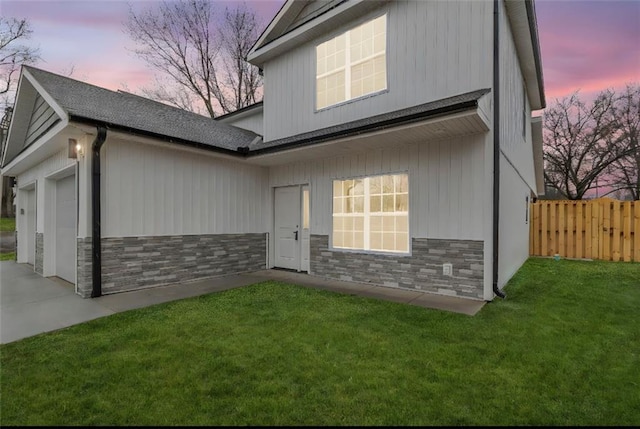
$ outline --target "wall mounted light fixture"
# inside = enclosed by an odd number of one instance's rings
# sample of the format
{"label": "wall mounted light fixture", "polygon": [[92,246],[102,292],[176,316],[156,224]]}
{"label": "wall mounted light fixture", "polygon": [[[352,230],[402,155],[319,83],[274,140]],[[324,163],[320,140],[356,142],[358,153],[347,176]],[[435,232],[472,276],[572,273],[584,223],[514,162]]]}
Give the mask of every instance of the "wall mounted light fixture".
{"label": "wall mounted light fixture", "polygon": [[69,138],[68,141],[68,157],[72,159],[76,159],[83,156],[84,154],[83,148],[81,144],[75,139]]}

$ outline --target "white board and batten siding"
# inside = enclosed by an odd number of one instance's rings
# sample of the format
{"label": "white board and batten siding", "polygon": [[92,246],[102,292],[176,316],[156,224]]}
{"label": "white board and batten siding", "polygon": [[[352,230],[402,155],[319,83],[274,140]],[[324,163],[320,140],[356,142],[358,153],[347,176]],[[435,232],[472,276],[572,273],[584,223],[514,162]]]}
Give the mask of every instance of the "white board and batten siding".
{"label": "white board and batten siding", "polygon": [[206,152],[194,153],[175,148],[109,139],[103,147],[102,186],[102,236],[107,237],[222,234],[237,233],[259,233],[268,231],[269,226],[265,213],[270,206],[268,188],[268,171],[263,167],[250,166],[227,159],[222,159]]}
{"label": "white board and batten siding", "polygon": [[[476,1],[427,1],[400,0],[391,2],[382,2],[381,7],[349,25],[337,28],[325,37],[300,46],[264,64],[265,86],[265,123],[264,138],[268,141],[408,107],[491,86],[492,80],[492,3]],[[367,20],[387,12],[387,90],[369,97],[315,112],[316,65],[315,46]]]}
{"label": "white board and batten siding", "polygon": [[[536,188],[533,158],[531,123],[531,110],[529,101],[526,96],[524,79],[522,74],[512,33],[503,3],[500,16],[500,136],[501,150],[503,154],[517,171],[522,180],[535,192]],[[523,102],[525,109],[525,114],[523,117]],[[523,137],[523,125],[525,130]]]}
{"label": "white board and batten siding", "polygon": [[32,144],[35,140],[41,136],[53,125],[60,119],[53,109],[44,99],[40,94],[36,94],[33,111],[28,127],[24,145],[25,148]]}
{"label": "white board and batten siding", "polygon": [[270,168],[269,181],[270,187],[304,184],[310,184],[311,212],[311,234],[329,235],[332,228],[332,180],[404,172],[409,173],[410,211],[410,235],[415,238],[430,238],[483,240],[483,216],[482,207],[491,190],[484,190],[484,152],[486,133],[443,141],[418,144],[399,149],[381,149],[363,153],[274,167]]}
{"label": "white board and batten siding", "polygon": [[499,226],[499,263],[498,284],[503,287],[529,256],[529,217],[527,199],[536,188],[531,128],[531,107],[525,91],[524,81],[509,21],[504,4],[501,2],[500,21],[500,143],[500,203]]}
{"label": "white board and batten siding", "polygon": [[500,287],[504,286],[526,260],[529,256],[529,225],[531,215],[527,198],[530,194],[530,190],[527,184],[523,182],[504,156],[501,156],[500,165],[500,207],[499,230],[499,265],[498,282]]}

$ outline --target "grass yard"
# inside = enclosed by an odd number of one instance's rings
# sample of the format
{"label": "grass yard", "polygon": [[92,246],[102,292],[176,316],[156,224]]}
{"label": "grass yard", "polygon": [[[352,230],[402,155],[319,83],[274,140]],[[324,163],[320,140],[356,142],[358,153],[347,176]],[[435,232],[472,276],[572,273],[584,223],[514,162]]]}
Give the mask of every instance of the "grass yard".
{"label": "grass yard", "polygon": [[[0,232],[10,232],[15,231],[15,218],[0,218]],[[15,260],[15,252],[0,252],[0,261]]]}
{"label": "grass yard", "polygon": [[3,232],[7,232],[15,231],[15,218],[0,218],[0,231]]}
{"label": "grass yard", "polygon": [[62,330],[1,346],[1,425],[552,425],[640,425],[640,264],[530,259],[506,287],[507,300],[495,300],[474,317],[271,282],[118,314]]}

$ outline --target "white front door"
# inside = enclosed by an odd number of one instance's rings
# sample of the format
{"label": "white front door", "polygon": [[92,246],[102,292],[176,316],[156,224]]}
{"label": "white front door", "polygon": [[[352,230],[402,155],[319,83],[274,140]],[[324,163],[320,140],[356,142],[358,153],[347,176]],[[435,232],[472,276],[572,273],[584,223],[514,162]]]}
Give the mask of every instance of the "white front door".
{"label": "white front door", "polygon": [[299,271],[309,271],[309,195],[308,186],[290,186],[275,188],[274,203],[274,216],[275,222],[274,229],[275,241],[274,245],[275,251],[274,267],[291,269]]}
{"label": "white front door", "polygon": [[75,284],[76,262],[76,206],[75,175],[67,177],[56,181],[56,219],[55,256],[56,276]]}

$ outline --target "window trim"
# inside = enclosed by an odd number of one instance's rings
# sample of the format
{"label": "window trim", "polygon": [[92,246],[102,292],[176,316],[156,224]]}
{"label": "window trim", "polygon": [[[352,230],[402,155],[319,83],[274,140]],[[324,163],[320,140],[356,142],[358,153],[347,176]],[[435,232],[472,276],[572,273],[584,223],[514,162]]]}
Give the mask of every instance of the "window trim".
{"label": "window trim", "polygon": [[[345,30],[337,33],[313,45],[313,85],[314,89],[313,94],[313,105],[314,113],[322,112],[337,107],[362,100],[389,92],[389,62],[388,58],[389,40],[389,14],[386,9],[381,13],[377,13],[364,18],[358,21],[353,25]],[[385,88],[355,97],[346,99],[336,103],[318,108],[318,76],[317,72],[318,62],[317,47],[344,34],[348,40],[350,39],[348,33],[355,28],[384,16],[385,18]],[[348,81],[350,86],[351,63],[348,65],[345,57],[345,88]],[[331,74],[325,72],[322,76],[327,76]],[[350,49],[350,47],[345,47],[345,50]],[[375,59],[375,54],[370,57]],[[362,58],[358,63],[363,62]]]}
{"label": "window trim", "polygon": [[[342,252],[360,254],[389,256],[400,257],[408,257],[412,256],[411,214],[411,184],[410,175],[408,170],[402,170],[398,171],[393,171],[378,173],[373,173],[368,175],[338,176],[330,177],[330,197],[331,203],[329,216],[331,221],[329,228],[329,250],[336,252]],[[407,215],[407,238],[408,240],[406,252],[397,252],[384,250],[359,249],[339,247],[335,247],[333,243],[334,237],[334,196],[333,185],[334,181],[341,181],[362,179],[376,177],[399,175],[403,174],[407,175],[407,202],[408,206]],[[365,197],[365,204],[367,208],[370,204]],[[365,236],[364,241],[369,243],[369,238]],[[366,218],[364,223],[370,223]]]}

